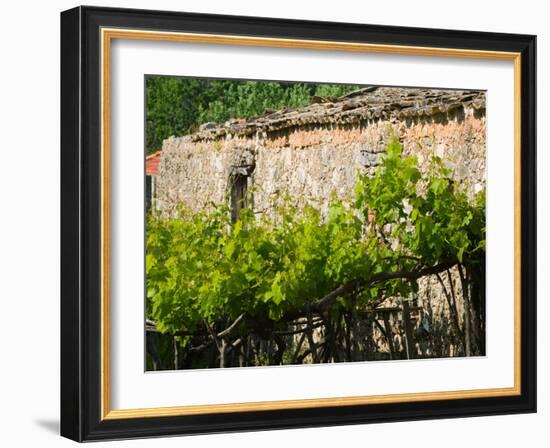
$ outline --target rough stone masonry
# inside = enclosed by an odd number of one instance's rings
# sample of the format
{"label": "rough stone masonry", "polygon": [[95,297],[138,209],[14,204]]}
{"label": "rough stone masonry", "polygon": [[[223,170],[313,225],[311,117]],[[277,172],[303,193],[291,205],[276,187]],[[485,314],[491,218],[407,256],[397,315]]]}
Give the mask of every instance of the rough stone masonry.
{"label": "rough stone masonry", "polygon": [[426,166],[433,154],[443,158],[455,174],[456,180],[467,183],[473,193],[482,189],[485,183],[485,93],[477,91],[368,87],[339,98],[321,99],[307,107],[281,110],[247,120],[234,119],[222,124],[205,123],[197,133],[180,137],[169,137],[163,144],[156,186],[158,210],[169,213],[180,202],[192,210],[201,210],[227,201],[237,178],[246,181],[247,190],[253,192],[254,210],[258,213],[270,210],[274,197],[286,192],[303,203],[314,200],[324,210],[333,192],[342,198],[352,193],[357,171],[366,172],[376,166],[390,136],[398,136],[403,144],[405,153],[416,153],[421,167]]}
{"label": "rough stone masonry", "polygon": [[[168,138],[163,144],[157,180],[157,207],[162,214],[170,214],[180,202],[193,211],[208,209],[213,205],[231,201],[232,195],[252,191],[254,211],[259,214],[269,212],[276,198],[287,192],[302,205],[308,202],[316,204],[324,214],[333,192],[343,199],[352,194],[357,172],[373,172],[391,136],[398,136],[406,154],[416,153],[421,168],[425,169],[433,155],[440,156],[454,173],[455,180],[464,184],[472,194],[484,188],[486,179],[486,120],[485,93],[478,91],[449,90],[417,88],[367,87],[338,98],[315,98],[311,105],[301,108],[280,110],[249,119],[234,119],[222,124],[205,123],[195,134]],[[420,279],[418,305],[429,310],[431,316],[445,328],[449,308],[439,284],[432,278]],[[459,297],[463,296],[456,273],[451,272],[451,279]],[[461,300],[456,303],[460,316],[464,312]]]}

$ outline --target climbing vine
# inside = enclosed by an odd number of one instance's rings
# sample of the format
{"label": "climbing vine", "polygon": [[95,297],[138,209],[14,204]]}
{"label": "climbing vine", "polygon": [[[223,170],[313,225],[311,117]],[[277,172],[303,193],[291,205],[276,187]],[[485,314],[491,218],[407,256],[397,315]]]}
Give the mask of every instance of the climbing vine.
{"label": "climbing vine", "polygon": [[[191,213],[183,203],[175,217],[149,216],[147,224],[146,277],[147,317],[156,323],[157,331],[176,338],[179,356],[175,367],[219,367],[310,362],[333,362],[369,359],[372,342],[364,328],[372,326],[375,307],[387,297],[409,297],[417,291],[419,278],[445,275],[458,266],[465,296],[482,293],[482,288],[471,287],[479,278],[485,255],[485,196],[483,191],[472,197],[453,177],[440,158],[433,157],[427,170],[421,171],[415,156],[404,156],[400,142],[393,139],[373,176],[358,174],[354,195],[344,199],[332,198],[325,216],[311,204],[298,210],[289,197],[268,214],[258,216],[248,209],[242,209],[238,220],[232,222],[228,207],[222,204],[207,212]],[[455,312],[453,326],[460,333],[461,353],[468,355],[480,352],[481,310],[474,307],[482,300],[465,297],[465,308],[477,317],[460,318]],[[476,333],[469,327],[466,347],[464,328],[477,322]]]}

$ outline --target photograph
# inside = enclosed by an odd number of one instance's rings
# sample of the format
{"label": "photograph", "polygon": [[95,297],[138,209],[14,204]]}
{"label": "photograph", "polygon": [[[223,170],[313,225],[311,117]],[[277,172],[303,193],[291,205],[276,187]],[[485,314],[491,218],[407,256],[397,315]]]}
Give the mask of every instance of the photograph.
{"label": "photograph", "polygon": [[145,371],[304,365],[486,356],[486,91],[400,86],[333,84],[296,81],[248,80],[144,75],[145,274]]}
{"label": "photograph", "polygon": [[[476,9],[477,25],[457,10],[453,17],[473,25],[467,30],[446,16],[423,22],[436,8],[415,8],[398,20],[394,10],[379,21],[370,11],[350,8],[346,16],[314,16],[310,8],[292,18],[275,13],[266,15],[224,4],[219,13],[78,6],[60,13],[60,127],[47,126],[60,142],[60,318],[59,356],[60,370],[60,435],[78,442],[204,434],[320,428],[342,426],[347,438],[352,425],[369,424],[369,441],[387,443],[386,425],[429,424],[434,444],[453,431],[455,418],[485,417],[476,440],[521,438],[524,432],[504,433],[499,415],[537,413],[539,357],[537,303],[537,230],[540,217],[537,172],[537,64],[537,35],[511,22],[521,11],[486,27],[493,12]],[[26,160],[7,171],[34,166],[48,177],[57,171]],[[400,444],[410,444],[413,431],[397,431]],[[31,200],[19,204],[36,216]],[[18,133],[19,147],[29,129]]]}

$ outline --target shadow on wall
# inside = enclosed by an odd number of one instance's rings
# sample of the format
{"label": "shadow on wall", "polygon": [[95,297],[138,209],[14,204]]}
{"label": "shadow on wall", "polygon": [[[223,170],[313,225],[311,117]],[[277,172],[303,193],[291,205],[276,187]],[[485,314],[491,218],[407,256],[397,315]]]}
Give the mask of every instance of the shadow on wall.
{"label": "shadow on wall", "polygon": [[60,423],[58,419],[35,419],[33,422],[35,425],[41,428],[50,433],[57,434],[61,433],[60,432]]}

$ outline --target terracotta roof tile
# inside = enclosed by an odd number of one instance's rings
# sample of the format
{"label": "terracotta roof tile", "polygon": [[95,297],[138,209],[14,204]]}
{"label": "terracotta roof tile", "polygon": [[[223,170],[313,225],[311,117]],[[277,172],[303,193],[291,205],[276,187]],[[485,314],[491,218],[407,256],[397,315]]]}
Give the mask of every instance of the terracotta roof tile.
{"label": "terracotta roof tile", "polygon": [[149,175],[157,175],[158,173],[158,168],[160,160],[161,152],[162,151],[158,151],[152,154],[151,154],[146,157],[146,174]]}

